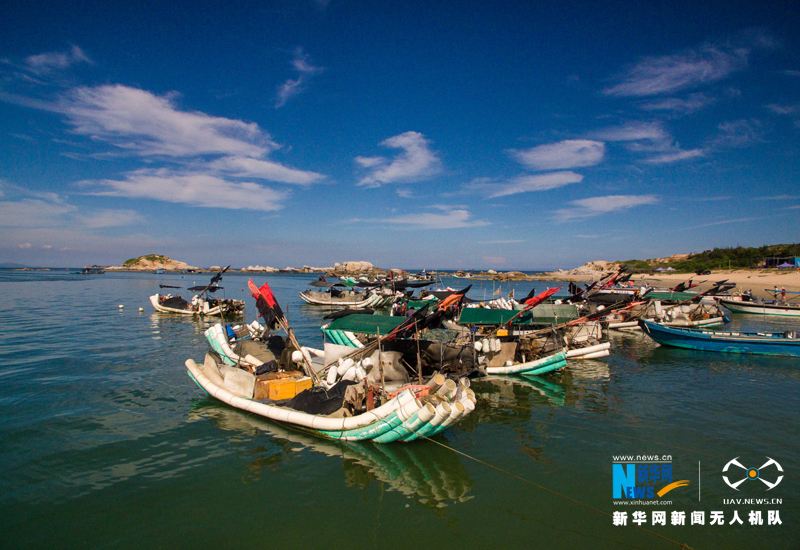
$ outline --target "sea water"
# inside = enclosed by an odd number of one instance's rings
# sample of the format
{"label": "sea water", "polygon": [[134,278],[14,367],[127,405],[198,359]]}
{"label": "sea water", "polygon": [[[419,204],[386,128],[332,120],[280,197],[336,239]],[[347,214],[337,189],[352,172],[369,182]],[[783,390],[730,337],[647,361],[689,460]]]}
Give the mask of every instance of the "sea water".
{"label": "sea water", "polygon": [[[473,414],[435,439],[404,444],[346,444],[310,436],[226,406],[208,397],[186,374],[185,359],[201,360],[208,347],[202,332],[217,319],[202,320],[155,313],[148,300],[164,284],[185,288],[209,282],[206,274],[109,273],[91,276],[55,271],[0,271],[0,526],[4,548],[198,549],[203,548],[565,548],[678,548],[677,542],[698,549],[798,549],[800,538],[799,473],[800,359],[722,354],[660,347],[640,333],[613,335],[610,357],[571,364],[565,371],[537,378],[503,377],[472,381],[479,402]],[[257,286],[267,280],[302,344],[322,347],[320,327],[328,310],[304,304],[297,295],[315,275],[253,274]],[[800,320],[731,314],[733,330],[800,331]],[[247,300],[247,321],[258,314],[247,290],[247,274],[225,274],[220,296]],[[556,283],[528,282],[501,286],[504,296],[513,287],[518,297]],[[491,299],[497,286],[475,281],[471,296]],[[648,496],[679,480],[684,483],[661,496]],[[447,278],[443,284],[464,287],[464,280]]]}

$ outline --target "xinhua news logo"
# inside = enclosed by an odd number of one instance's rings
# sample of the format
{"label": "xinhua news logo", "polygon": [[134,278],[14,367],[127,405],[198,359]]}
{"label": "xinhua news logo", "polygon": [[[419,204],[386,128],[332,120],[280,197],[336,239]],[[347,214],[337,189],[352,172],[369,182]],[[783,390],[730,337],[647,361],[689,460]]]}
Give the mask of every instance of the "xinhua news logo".
{"label": "xinhua news logo", "polygon": [[[783,469],[779,463],[767,455],[767,461],[759,467],[748,467],[739,462],[739,457],[734,458],[727,463],[722,470],[723,474],[722,478],[727,485],[735,490],[740,491],[739,487],[746,482],[751,481],[759,481],[766,485],[768,491],[776,487],[783,480]],[[772,465],[780,475],[770,470]],[[733,469],[732,467],[739,468],[745,472]]]}
{"label": "xinhua news logo", "polygon": [[612,477],[613,486],[612,495],[614,499],[627,499],[646,500],[660,498],[674,489],[688,485],[688,480],[673,481],[672,460],[671,455],[650,455],[640,456],[613,456]]}

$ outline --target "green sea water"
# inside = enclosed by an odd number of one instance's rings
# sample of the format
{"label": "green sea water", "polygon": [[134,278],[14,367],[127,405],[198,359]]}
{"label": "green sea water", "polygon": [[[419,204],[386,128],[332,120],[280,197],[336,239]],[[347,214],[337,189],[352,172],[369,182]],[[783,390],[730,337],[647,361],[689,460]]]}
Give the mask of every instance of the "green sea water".
{"label": "green sea water", "polygon": [[[186,375],[185,359],[201,360],[207,348],[203,333],[209,322],[156,314],[147,299],[162,283],[185,287],[209,282],[206,275],[108,273],[88,276],[61,271],[0,271],[0,526],[3,548],[204,549],[243,548],[507,548],[670,549],[684,543],[694,549],[800,549],[800,438],[800,359],[733,355],[661,348],[641,334],[613,336],[610,357],[576,364],[551,376],[530,379],[503,377],[472,382],[479,400],[475,411],[460,424],[432,440],[401,444],[346,444],[316,438],[225,406],[206,396]],[[653,503],[623,504],[613,497],[613,463],[669,456],[672,481],[689,481]],[[258,286],[267,280],[303,344],[321,348],[324,310],[303,304],[297,296],[314,275],[253,275]],[[731,314],[734,330],[800,330],[800,320]],[[248,300],[247,321],[257,314],[243,274],[225,274],[224,296]],[[734,459],[773,485],[772,489],[758,479],[730,487],[746,473],[740,466],[724,466]],[[518,296],[548,283],[515,283]],[[491,283],[481,283],[472,296],[491,295]],[[626,525],[614,525],[614,512],[626,512]],[[704,513],[704,524],[691,523],[693,511]],[[712,512],[722,512],[722,524],[710,525]],[[644,512],[645,520],[637,526],[633,515]],[[464,286],[464,280],[446,279],[443,283]],[[652,521],[664,512],[665,525]],[[639,484],[660,489],[664,483]]]}

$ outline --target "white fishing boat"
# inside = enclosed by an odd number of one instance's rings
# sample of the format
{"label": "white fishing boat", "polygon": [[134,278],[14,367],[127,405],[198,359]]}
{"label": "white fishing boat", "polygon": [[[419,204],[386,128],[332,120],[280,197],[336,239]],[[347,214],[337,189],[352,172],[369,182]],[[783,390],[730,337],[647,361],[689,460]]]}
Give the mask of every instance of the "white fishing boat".
{"label": "white fishing boat", "polygon": [[396,300],[396,294],[389,290],[383,290],[379,288],[362,289],[358,287],[349,287],[341,283],[336,283],[325,281],[314,281],[309,284],[309,289],[299,293],[300,298],[308,304],[334,307],[339,308],[378,308],[390,306]]}
{"label": "white fishing boat", "polygon": [[201,297],[194,295],[190,302],[181,297],[170,294],[156,294],[149,297],[151,304],[157,312],[164,313],[199,316],[215,316],[219,317],[240,316],[244,314],[245,304],[243,300],[208,298]]}
{"label": "white fishing boat", "polygon": [[736,313],[741,313],[765,315],[773,315],[795,317],[800,317],[800,304],[776,300],[761,300],[757,299],[747,300],[735,300],[723,298],[717,298],[717,303],[729,310]]}
{"label": "white fishing boat", "polygon": [[[191,378],[211,396],[231,406],[323,437],[351,441],[372,441],[380,443],[399,441],[408,442],[424,437],[432,437],[463,419],[476,407],[474,394],[465,383],[457,383],[440,375],[435,376],[425,385],[406,385],[391,394],[379,393],[365,377],[357,377],[358,369],[367,370],[371,365],[353,361],[341,377],[336,368],[328,369],[326,380],[334,379],[333,385],[312,385],[312,378],[320,379],[315,371],[309,378],[298,369],[308,369],[310,355],[317,352],[306,347],[291,353],[291,359],[298,367],[297,371],[281,370],[279,366],[261,360],[251,353],[244,356],[230,344],[256,338],[261,328],[249,327],[250,336],[243,335],[240,327],[233,331],[233,340],[221,325],[215,325],[205,333],[215,352],[207,354],[201,365],[189,358],[185,363]],[[322,368],[324,362],[318,361],[313,369]],[[353,380],[346,377],[350,372],[354,373]]]}
{"label": "white fishing boat", "polygon": [[724,313],[716,304],[711,304],[700,301],[696,303],[682,303],[671,305],[665,305],[659,300],[653,300],[639,307],[610,314],[606,319],[608,330],[636,331],[641,330],[639,323],[640,318],[667,326],[689,328],[716,326],[723,325],[726,321]]}
{"label": "white fishing boat", "polygon": [[[178,295],[158,293],[149,297],[151,304],[157,312],[183,315],[202,316],[234,317],[244,315],[246,303],[242,300],[221,298],[211,296],[224,288],[216,284],[221,280],[223,275],[231,266],[227,266],[212,277],[209,284],[204,286],[195,286],[187,289],[195,294],[188,300]],[[162,284],[159,288],[166,289],[178,289],[182,287]]]}

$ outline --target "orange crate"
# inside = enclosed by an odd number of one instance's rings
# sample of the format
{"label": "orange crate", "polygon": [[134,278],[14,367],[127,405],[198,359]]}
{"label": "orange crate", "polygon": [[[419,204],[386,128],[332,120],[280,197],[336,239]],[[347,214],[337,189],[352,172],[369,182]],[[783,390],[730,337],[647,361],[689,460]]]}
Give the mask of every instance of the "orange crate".
{"label": "orange crate", "polygon": [[273,400],[292,399],[296,394],[296,381],[293,379],[288,378],[284,379],[279,379],[270,381],[269,388],[269,398]]}
{"label": "orange crate", "polygon": [[296,381],[296,395],[307,389],[309,389],[313,386],[311,377],[305,377]]}

